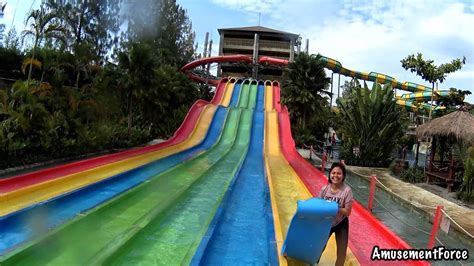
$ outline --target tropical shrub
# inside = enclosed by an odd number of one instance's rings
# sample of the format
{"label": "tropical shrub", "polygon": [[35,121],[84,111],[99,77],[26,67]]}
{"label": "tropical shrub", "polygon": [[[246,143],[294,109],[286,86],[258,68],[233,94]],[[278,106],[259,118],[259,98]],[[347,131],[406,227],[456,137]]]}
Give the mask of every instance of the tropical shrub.
{"label": "tropical shrub", "polygon": [[354,87],[341,98],[338,99],[337,103],[340,108],[341,121],[343,122],[340,128],[345,137],[341,153],[342,157],[350,164],[365,166],[388,166],[390,162],[390,156],[395,144],[402,134],[405,126],[401,118],[404,111],[395,103],[394,94],[390,85],[382,86],[375,82],[370,91],[364,82],[364,87]]}
{"label": "tropical shrub", "polygon": [[464,163],[464,171],[463,182],[460,189],[457,194],[460,199],[467,202],[474,202],[474,147],[470,147],[468,151],[468,156]]}
{"label": "tropical shrub", "polygon": [[413,167],[405,170],[400,173],[399,178],[407,182],[413,183],[417,183],[425,181],[424,170],[418,167]]}

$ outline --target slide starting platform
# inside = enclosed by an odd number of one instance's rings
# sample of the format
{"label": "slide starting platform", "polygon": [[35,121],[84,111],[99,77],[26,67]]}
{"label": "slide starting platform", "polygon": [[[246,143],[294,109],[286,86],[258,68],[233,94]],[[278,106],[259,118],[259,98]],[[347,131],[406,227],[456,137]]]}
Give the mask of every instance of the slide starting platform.
{"label": "slide starting platform", "polygon": [[313,198],[306,200],[297,201],[297,210],[291,221],[285,241],[282,247],[282,255],[312,264],[317,263],[322,253],[327,241],[332,223],[338,211],[338,206],[336,202],[326,200],[319,198]]}

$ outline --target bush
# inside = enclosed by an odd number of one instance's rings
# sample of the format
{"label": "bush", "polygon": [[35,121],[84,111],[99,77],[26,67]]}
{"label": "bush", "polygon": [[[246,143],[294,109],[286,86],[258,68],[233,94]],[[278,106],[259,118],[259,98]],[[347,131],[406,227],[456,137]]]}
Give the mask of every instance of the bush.
{"label": "bush", "polygon": [[465,160],[464,165],[464,173],[463,182],[460,190],[459,190],[457,195],[459,199],[469,203],[474,202],[474,152],[474,148],[470,148],[468,151],[468,158]]}
{"label": "bush", "polygon": [[396,160],[392,161],[388,167],[389,170],[391,174],[399,176],[396,174],[396,161],[394,161]]}
{"label": "bush", "polygon": [[406,182],[415,183],[423,182],[424,180],[424,173],[422,169],[417,167],[412,167],[414,168],[409,168],[406,170],[401,172],[400,174],[400,178]]}
{"label": "bush", "polygon": [[457,198],[466,203],[474,203],[474,195],[473,193],[469,193],[461,191],[458,191],[457,194]]}

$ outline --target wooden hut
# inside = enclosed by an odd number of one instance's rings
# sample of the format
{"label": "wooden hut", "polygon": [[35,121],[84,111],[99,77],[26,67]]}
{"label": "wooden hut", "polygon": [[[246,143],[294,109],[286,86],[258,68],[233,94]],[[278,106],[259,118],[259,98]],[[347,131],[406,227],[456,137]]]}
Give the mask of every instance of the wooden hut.
{"label": "wooden hut", "polygon": [[[455,111],[439,118],[433,119],[433,120],[418,127],[416,131],[418,138],[428,137],[432,137],[431,150],[428,164],[426,167],[426,181],[429,182],[433,179],[439,179],[447,183],[448,191],[452,191],[453,186],[455,182],[455,175],[457,171],[463,171],[462,161],[459,162],[455,160],[453,155],[451,158],[446,158],[446,144],[452,143],[456,142],[461,145],[469,145],[474,143],[474,116],[466,111]],[[439,160],[435,160],[435,156],[438,142],[440,143]]]}

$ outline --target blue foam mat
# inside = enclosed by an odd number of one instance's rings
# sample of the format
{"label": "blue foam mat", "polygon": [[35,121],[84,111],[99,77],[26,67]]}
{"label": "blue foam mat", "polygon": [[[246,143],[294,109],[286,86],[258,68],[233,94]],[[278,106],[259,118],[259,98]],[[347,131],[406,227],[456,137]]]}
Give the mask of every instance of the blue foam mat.
{"label": "blue foam mat", "polygon": [[326,244],[331,227],[331,225],[338,211],[338,206],[336,202],[326,200],[319,198],[313,198],[306,200],[297,201],[297,210],[290,223],[287,235],[282,248],[282,255],[285,256],[290,257],[312,264],[317,263]]}

